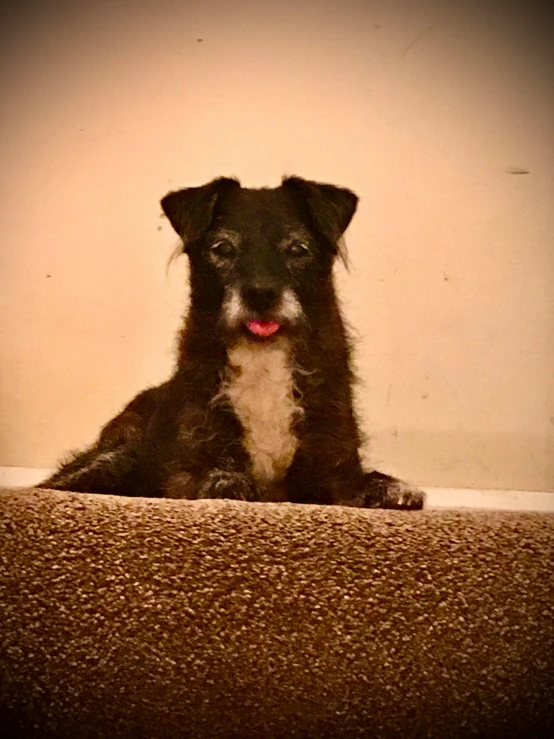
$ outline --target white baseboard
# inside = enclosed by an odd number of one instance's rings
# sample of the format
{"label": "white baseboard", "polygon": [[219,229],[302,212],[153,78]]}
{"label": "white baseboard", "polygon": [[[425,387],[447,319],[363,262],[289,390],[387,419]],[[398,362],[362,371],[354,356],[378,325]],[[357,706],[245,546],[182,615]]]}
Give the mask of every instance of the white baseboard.
{"label": "white baseboard", "polygon": [[[554,512],[554,493],[510,490],[485,490],[473,489],[423,487],[427,495],[426,508],[471,508],[486,509]],[[26,487],[35,485],[50,475],[55,470],[49,469],[10,467],[0,467],[0,487]]]}
{"label": "white baseboard", "polygon": [[444,488],[422,487],[427,494],[426,501],[426,508],[469,508],[526,511],[554,512],[554,493],[529,491],[505,490],[489,490],[454,488]]}

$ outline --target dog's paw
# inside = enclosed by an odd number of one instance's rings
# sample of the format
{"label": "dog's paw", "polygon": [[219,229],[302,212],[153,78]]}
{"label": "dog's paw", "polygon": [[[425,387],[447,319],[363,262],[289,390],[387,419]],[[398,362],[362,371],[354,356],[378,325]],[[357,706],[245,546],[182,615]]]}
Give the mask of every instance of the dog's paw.
{"label": "dog's paw", "polygon": [[258,490],[253,480],[246,474],[221,470],[213,470],[204,479],[199,489],[197,499],[232,499],[252,502],[259,500]]}
{"label": "dog's paw", "polygon": [[396,480],[388,485],[383,503],[383,508],[392,509],[420,510],[424,507],[425,497],[425,493],[416,487],[410,484],[400,480]]}
{"label": "dog's paw", "polygon": [[420,510],[424,507],[425,493],[415,486],[411,484],[377,471],[366,472],[365,487],[365,503],[366,507],[409,510]]}

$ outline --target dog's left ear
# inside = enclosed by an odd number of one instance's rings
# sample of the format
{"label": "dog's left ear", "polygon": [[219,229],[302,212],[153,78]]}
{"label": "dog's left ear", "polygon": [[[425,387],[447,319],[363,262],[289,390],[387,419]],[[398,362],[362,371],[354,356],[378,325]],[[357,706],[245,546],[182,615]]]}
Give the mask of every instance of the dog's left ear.
{"label": "dog's left ear", "polygon": [[288,177],[283,179],[282,186],[286,189],[296,192],[305,202],[314,224],[318,230],[335,244],[337,243],[348,226],[356,210],[358,198],[353,192],[345,188],[339,187],[333,185],[306,180],[298,177]]}
{"label": "dog's left ear", "polygon": [[182,238],[184,245],[184,250],[187,251],[188,246],[202,237],[209,227],[213,216],[214,208],[218,198],[231,189],[241,186],[237,180],[230,178],[218,178],[203,186],[188,188],[168,193],[160,202],[164,213],[177,233]]}

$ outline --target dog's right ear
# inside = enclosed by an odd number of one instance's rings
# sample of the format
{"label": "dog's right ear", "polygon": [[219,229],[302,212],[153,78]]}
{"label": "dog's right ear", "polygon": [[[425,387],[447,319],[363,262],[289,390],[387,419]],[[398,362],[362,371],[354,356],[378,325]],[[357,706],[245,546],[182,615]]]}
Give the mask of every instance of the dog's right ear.
{"label": "dog's right ear", "polygon": [[168,193],[161,201],[162,209],[174,229],[183,241],[185,253],[188,246],[198,240],[209,228],[217,199],[227,191],[241,186],[237,180],[230,178],[218,178],[203,186],[184,189]]}
{"label": "dog's right ear", "polygon": [[302,197],[307,206],[312,219],[318,230],[336,244],[342,236],[349,224],[356,210],[358,198],[353,192],[345,188],[303,179],[299,177],[284,177],[281,185],[287,189],[295,192]]}

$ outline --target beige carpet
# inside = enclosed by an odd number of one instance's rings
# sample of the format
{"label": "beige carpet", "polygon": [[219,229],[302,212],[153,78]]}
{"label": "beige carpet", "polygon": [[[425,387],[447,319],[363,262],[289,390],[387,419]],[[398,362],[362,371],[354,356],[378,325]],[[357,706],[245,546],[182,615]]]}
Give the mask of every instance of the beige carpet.
{"label": "beige carpet", "polygon": [[554,737],[554,514],[456,510],[406,512],[218,501],[194,502],[120,498],[26,490],[4,490],[0,495],[0,724],[6,737],[242,738],[321,737]]}

